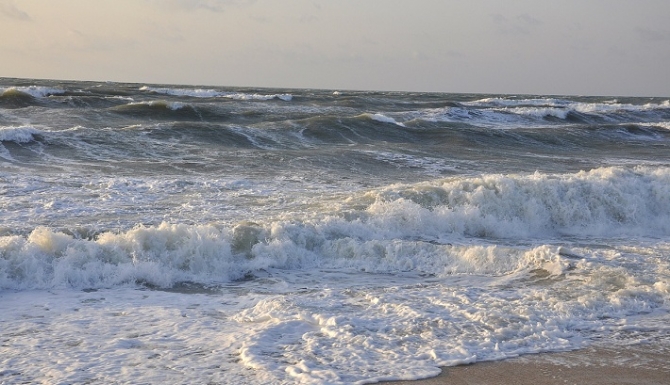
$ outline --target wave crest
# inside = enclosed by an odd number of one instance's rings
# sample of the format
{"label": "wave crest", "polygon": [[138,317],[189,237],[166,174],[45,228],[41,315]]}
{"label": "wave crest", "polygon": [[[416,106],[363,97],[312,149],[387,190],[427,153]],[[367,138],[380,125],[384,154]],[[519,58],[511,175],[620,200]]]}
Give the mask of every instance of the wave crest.
{"label": "wave crest", "polygon": [[657,103],[635,104],[621,103],[617,101],[597,102],[576,101],[564,99],[543,98],[533,99],[510,99],[497,97],[463,102],[456,106],[427,109],[406,114],[406,118],[438,122],[465,122],[471,124],[494,128],[509,128],[526,127],[530,122],[537,125],[538,121],[548,123],[557,119],[561,121],[572,121],[586,123],[601,122],[639,122],[642,114],[654,120],[666,120],[670,115],[670,100]]}
{"label": "wave crest", "polygon": [[447,180],[440,184],[429,183],[400,188],[387,189],[375,196],[375,203],[368,209],[386,216],[395,211],[408,212],[407,205],[423,209],[424,215],[420,222],[430,221],[432,226],[422,226],[421,233],[425,234],[426,230],[436,236],[452,233],[481,237],[536,237],[569,235],[612,236],[630,234],[644,235],[667,234],[670,230],[670,203],[667,199],[670,194],[670,170],[663,168],[645,168],[627,169],[615,167],[598,169],[565,175],[552,175],[537,173],[530,175],[486,175],[476,178],[463,178]]}
{"label": "wave crest", "polygon": [[1,127],[0,125],[0,142],[4,142],[27,143],[35,140],[34,135],[41,134],[41,131],[36,128],[32,126],[11,126]]}
{"label": "wave crest", "polygon": [[502,240],[538,240],[589,237],[667,236],[670,232],[670,170],[663,168],[606,168],[566,175],[488,175],[389,187],[350,197],[324,211],[322,207],[312,212],[299,213],[266,222],[242,222],[230,228],[207,225],[162,224],[158,226],[141,226],[122,233],[105,232],[83,240],[61,232],[39,227],[26,237],[14,236],[0,238],[0,286],[13,288],[66,286],[95,287],[142,283],[165,287],[180,282],[213,284],[235,280],[262,269],[350,268],[374,272],[410,271],[435,275],[456,274],[506,274],[523,269],[543,269],[547,271],[562,271],[571,256],[551,247],[539,246],[532,248],[495,246]]}
{"label": "wave crest", "polygon": [[160,94],[175,96],[182,96],[198,98],[227,98],[235,100],[266,100],[279,99],[285,101],[291,101],[293,97],[291,94],[260,94],[254,93],[252,94],[240,92],[229,92],[219,91],[212,89],[191,89],[169,88],[163,88],[143,86],[139,90]]}
{"label": "wave crest", "polygon": [[18,86],[16,87],[11,87],[3,89],[0,89],[2,95],[9,94],[14,94],[19,93],[23,94],[28,95],[35,98],[42,98],[47,97],[53,95],[60,95],[65,93],[65,90],[59,88],[39,86]]}

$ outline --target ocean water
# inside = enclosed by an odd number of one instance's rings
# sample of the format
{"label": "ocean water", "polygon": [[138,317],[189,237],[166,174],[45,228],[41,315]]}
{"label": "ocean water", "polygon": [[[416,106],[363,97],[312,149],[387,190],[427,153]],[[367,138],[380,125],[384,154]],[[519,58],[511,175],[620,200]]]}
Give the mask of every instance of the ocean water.
{"label": "ocean water", "polygon": [[531,95],[477,95],[329,90],[263,89],[55,81],[0,78],[0,383],[123,383],[364,384],[383,380],[424,378],[439,374],[439,367],[545,352],[572,350],[599,343],[615,346],[651,343],[670,346],[670,98],[622,98]]}

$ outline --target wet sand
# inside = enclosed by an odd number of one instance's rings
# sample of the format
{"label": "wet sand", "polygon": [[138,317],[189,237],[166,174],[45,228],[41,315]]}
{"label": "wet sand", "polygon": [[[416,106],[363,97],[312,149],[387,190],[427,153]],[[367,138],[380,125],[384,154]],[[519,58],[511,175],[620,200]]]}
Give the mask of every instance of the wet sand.
{"label": "wet sand", "polygon": [[510,385],[552,385],[556,384],[601,385],[623,384],[638,385],[655,385],[670,384],[670,346],[655,344],[639,344],[637,345],[612,348],[604,347],[590,347],[578,351],[529,355],[502,361],[477,363],[469,365],[442,368],[442,372],[439,376],[425,380],[380,382],[386,385]]}

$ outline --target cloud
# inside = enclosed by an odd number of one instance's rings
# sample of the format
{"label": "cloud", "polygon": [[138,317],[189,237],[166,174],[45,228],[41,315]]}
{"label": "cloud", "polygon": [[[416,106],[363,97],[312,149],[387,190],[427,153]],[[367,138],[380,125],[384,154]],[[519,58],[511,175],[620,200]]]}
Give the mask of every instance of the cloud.
{"label": "cloud", "polygon": [[265,24],[267,24],[271,22],[271,19],[266,16],[262,15],[255,14],[253,15],[249,15],[249,18],[254,21],[258,23]]}
{"label": "cloud", "polygon": [[529,35],[540,26],[544,23],[542,21],[524,13],[511,18],[509,18],[499,13],[491,15],[491,18],[498,32],[506,35]]}
{"label": "cloud", "polygon": [[256,0],[159,0],[157,1],[153,1],[154,4],[158,4],[175,10],[190,11],[194,11],[201,10],[213,12],[222,12],[231,7],[238,7],[252,5]]}
{"label": "cloud", "polygon": [[642,41],[649,42],[670,42],[670,31],[664,31],[654,30],[643,28],[637,27],[635,31],[637,35]]}
{"label": "cloud", "polygon": [[177,43],[185,40],[184,32],[180,26],[172,24],[168,25],[159,22],[153,21],[151,22],[146,22],[139,27],[142,35],[148,38],[169,43]]}
{"label": "cloud", "polygon": [[31,21],[31,17],[28,14],[17,7],[16,6],[13,1],[9,0],[10,1],[0,1],[0,14],[1,14],[8,18],[21,21]]}
{"label": "cloud", "polygon": [[312,23],[317,22],[321,19],[318,16],[314,15],[310,15],[304,14],[306,15],[303,15],[298,18],[298,22],[303,23]]}
{"label": "cloud", "polygon": [[136,42],[132,39],[115,37],[111,36],[94,35],[70,28],[65,34],[64,38],[53,44],[52,47],[63,51],[84,53],[111,52],[123,51],[136,46]]}

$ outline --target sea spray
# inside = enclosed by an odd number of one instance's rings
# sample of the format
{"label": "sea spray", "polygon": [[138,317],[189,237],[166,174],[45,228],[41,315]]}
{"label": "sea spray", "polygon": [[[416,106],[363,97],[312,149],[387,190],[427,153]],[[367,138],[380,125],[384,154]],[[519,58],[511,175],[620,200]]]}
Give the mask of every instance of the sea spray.
{"label": "sea spray", "polygon": [[613,349],[653,341],[664,349],[670,334],[670,222],[670,105],[667,98],[494,95],[279,89],[0,79],[0,339],[7,342],[0,357],[0,382],[43,383],[144,382],[148,383],[361,384],[384,380],[415,379],[437,375],[440,366],[504,359],[532,353],[572,350],[598,343]]}

